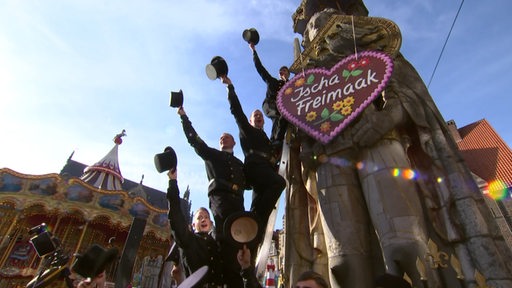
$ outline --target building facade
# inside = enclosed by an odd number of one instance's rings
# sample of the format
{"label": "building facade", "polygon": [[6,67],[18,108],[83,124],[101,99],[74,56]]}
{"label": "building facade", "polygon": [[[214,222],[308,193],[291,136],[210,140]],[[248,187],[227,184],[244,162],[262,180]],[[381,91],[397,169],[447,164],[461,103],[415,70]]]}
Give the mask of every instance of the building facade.
{"label": "building facade", "polygon": [[[0,287],[24,287],[31,281],[43,281],[52,282],[51,287],[66,287],[66,273],[76,258],[94,243],[106,248],[118,248],[117,260],[112,262],[107,268],[107,281],[112,283],[120,277],[115,275],[121,265],[128,265],[128,275],[122,275],[123,279],[135,287],[157,287],[159,274],[172,243],[168,218],[168,206],[165,192],[122,178],[118,162],[118,147],[122,143],[120,134],[114,138],[115,145],[108,154],[94,165],[88,166],[73,160],[71,155],[61,172],[42,175],[28,175],[6,168],[0,169],[0,262]],[[38,236],[30,229],[44,223],[52,238],[53,247],[49,248],[50,254],[42,255],[30,241]],[[183,211],[190,221],[190,203],[187,190],[182,203]],[[79,281],[79,277],[73,273],[68,276],[71,280]],[[142,223],[137,232],[133,227],[135,222]],[[118,260],[125,256],[124,264]]]}
{"label": "building facade", "polygon": [[455,121],[451,120],[447,122],[449,128],[469,169],[473,174],[476,181],[485,197],[484,198],[499,226],[505,240],[509,248],[512,249],[512,185],[512,151],[485,118],[469,124],[458,129]]}

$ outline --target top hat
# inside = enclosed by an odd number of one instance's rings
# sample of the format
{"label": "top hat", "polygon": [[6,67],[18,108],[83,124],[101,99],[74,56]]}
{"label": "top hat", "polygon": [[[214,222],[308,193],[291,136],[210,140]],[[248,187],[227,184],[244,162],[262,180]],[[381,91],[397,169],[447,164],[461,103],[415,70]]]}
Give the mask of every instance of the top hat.
{"label": "top hat", "polygon": [[175,169],[177,165],[177,157],[175,152],[173,148],[169,146],[168,146],[164,149],[163,153],[156,154],[154,157],[154,161],[156,170],[160,173],[173,169]]}
{"label": "top hat", "polygon": [[259,229],[259,222],[256,217],[254,213],[250,212],[242,211],[243,212],[238,212],[231,215],[227,218],[224,224],[224,233],[226,238],[230,241],[237,246],[241,246],[245,244],[251,247],[256,247],[258,244],[260,232]]}
{"label": "top hat", "polygon": [[176,108],[183,106],[183,93],[181,89],[177,92],[171,92],[170,95],[170,106]]}
{"label": "top hat", "polygon": [[82,255],[78,255],[72,267],[72,271],[80,275],[85,278],[94,278],[105,270],[106,266],[112,262],[116,257],[118,253],[118,249],[116,248],[105,249],[99,245],[94,244]]}
{"label": "top hat", "polygon": [[257,45],[259,42],[259,34],[255,28],[252,28],[244,30],[242,36],[245,41],[249,43],[254,43],[252,44]]}
{"label": "top hat", "polygon": [[226,62],[223,58],[219,56],[216,56],[212,58],[211,63],[206,65],[206,72],[207,76],[210,80],[214,80],[220,77],[220,76],[227,75],[228,73],[228,67]]}
{"label": "top hat", "polygon": [[410,283],[408,282],[402,277],[386,273],[380,276],[376,279],[376,287],[383,288],[410,288],[412,287]]}
{"label": "top hat", "polygon": [[190,288],[200,282],[207,273],[208,271],[208,266],[203,266],[194,272],[181,283],[177,288]]}

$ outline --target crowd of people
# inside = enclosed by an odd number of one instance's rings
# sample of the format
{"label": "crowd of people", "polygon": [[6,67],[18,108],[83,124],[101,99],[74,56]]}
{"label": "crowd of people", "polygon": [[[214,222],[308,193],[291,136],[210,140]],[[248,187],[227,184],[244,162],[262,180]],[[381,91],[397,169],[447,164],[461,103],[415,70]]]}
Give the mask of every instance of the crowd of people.
{"label": "crowd of people", "polygon": [[[279,90],[289,79],[290,73],[286,65],[279,69],[280,79],[273,78],[263,66],[256,52],[254,43],[249,43],[256,69],[267,86],[267,92],[262,105],[262,110],[256,109],[247,117],[242,107],[230,78],[226,75],[219,75],[220,82],[227,86],[229,106],[239,129],[239,139],[244,156],[243,161],[234,155],[235,138],[230,134],[225,132],[221,134],[218,149],[209,146],[200,138],[182,105],[177,109],[186,139],[204,163],[209,184],[207,188],[210,208],[201,207],[194,211],[191,226],[182,213],[178,180],[178,170],[175,166],[166,173],[169,179],[167,194],[169,205],[168,216],[171,228],[171,235],[178,249],[173,246],[167,258],[172,271],[167,276],[173,279],[160,279],[160,287],[168,288],[183,284],[178,287],[204,287],[251,288],[262,287],[256,276],[255,261],[258,247],[263,240],[268,220],[282,192],[286,186],[286,181],[278,172],[279,151],[282,145],[287,122],[280,116],[276,106],[276,98]],[[229,217],[244,211],[244,190],[252,190],[252,203],[249,211],[253,216],[258,226],[256,241],[249,246],[245,244],[237,245],[230,241],[224,226]],[[296,284],[296,287],[327,288],[328,286],[322,276],[312,271],[306,271]],[[104,282],[103,274],[85,279],[80,283],[79,287],[96,287]],[[270,137],[264,132],[265,114],[273,123]],[[203,275],[193,275],[206,266],[208,271]],[[187,282],[192,278],[198,278]]]}
{"label": "crowd of people", "polygon": [[[187,223],[181,211],[179,193],[177,182],[177,169],[172,169],[168,172],[169,182],[167,197],[169,204],[169,219],[173,237],[181,251],[180,263],[187,277],[204,265],[208,267],[208,272],[195,287],[258,287],[254,267],[258,246],[263,240],[268,220],[282,192],[286,186],[286,181],[277,171],[276,149],[278,149],[284,134],[284,129],[275,129],[270,137],[263,131],[265,120],[261,109],[254,110],[248,118],[240,103],[231,79],[226,75],[219,75],[220,82],[227,86],[229,106],[239,129],[239,141],[245,157],[243,161],[234,155],[235,138],[230,133],[222,133],[219,142],[219,149],[211,147],[202,140],[193,126],[183,106],[179,107],[177,112],[181,119],[185,137],[196,153],[205,163],[206,174],[209,182],[208,188],[209,208],[213,217],[213,222],[207,209],[202,207],[193,213],[192,231],[187,228]],[[256,240],[251,246],[239,247],[229,239],[229,231],[225,231],[226,220],[232,215],[245,211],[244,202],[244,190],[252,190],[252,203],[249,211],[258,225]],[[272,115],[275,126],[279,123],[279,117],[275,117],[277,111],[275,104],[277,93],[283,83],[276,85],[257,57],[254,47],[251,44],[257,69],[268,84],[269,91],[263,105],[266,109],[266,115]],[[280,69],[286,71],[284,80],[288,80],[289,74],[287,67]],[[242,263],[242,259],[246,259],[248,266]],[[270,101],[273,108],[267,109]]]}

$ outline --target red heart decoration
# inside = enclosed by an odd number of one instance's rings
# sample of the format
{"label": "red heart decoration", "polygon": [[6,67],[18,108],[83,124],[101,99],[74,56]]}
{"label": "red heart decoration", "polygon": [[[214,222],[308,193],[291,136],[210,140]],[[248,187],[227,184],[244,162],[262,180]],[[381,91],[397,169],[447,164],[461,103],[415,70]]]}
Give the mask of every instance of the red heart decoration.
{"label": "red heart decoration", "polygon": [[311,136],[324,144],[328,143],[355,119],[384,89],[391,76],[393,69],[392,59],[385,53],[378,51],[366,51],[351,55],[341,60],[329,70],[318,68],[309,69],[298,74],[285,84],[280,91],[277,98],[278,109],[283,117]]}

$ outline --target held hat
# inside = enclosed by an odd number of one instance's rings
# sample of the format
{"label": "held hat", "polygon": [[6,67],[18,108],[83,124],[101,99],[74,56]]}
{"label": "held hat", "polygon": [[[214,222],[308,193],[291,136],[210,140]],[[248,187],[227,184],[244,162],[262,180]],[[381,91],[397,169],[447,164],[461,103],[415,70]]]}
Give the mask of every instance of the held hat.
{"label": "held hat", "polygon": [[181,89],[177,92],[171,92],[170,95],[170,106],[176,108],[183,106],[183,93]]}
{"label": "held hat", "polygon": [[160,173],[173,169],[175,169],[177,165],[177,157],[175,152],[173,148],[169,146],[168,146],[164,149],[163,153],[156,154],[154,157],[154,162],[156,170]]}
{"label": "held hat", "polygon": [[224,229],[225,237],[235,245],[238,246],[242,246],[245,244],[249,247],[257,247],[259,239],[258,235],[261,234],[259,230],[259,222],[256,217],[255,213],[244,211],[238,212],[231,215],[227,218],[224,224]]}
{"label": "held hat", "polygon": [[227,75],[228,73],[228,67],[226,62],[223,58],[219,56],[214,56],[216,57],[213,57],[210,64],[207,64],[205,69],[206,71],[207,76],[210,80],[214,80],[220,77],[220,76]]}
{"label": "held hat", "polygon": [[85,278],[94,278],[105,270],[106,266],[112,262],[117,256],[118,252],[117,248],[104,249],[104,248],[97,244],[93,244],[83,255],[78,255],[75,261],[72,266],[71,270]]}
{"label": "held hat", "polygon": [[258,31],[254,28],[251,28],[244,30],[242,36],[245,41],[249,43],[254,43],[252,44],[257,45],[259,42],[259,35]]}

